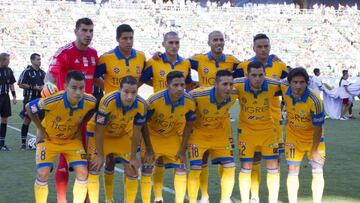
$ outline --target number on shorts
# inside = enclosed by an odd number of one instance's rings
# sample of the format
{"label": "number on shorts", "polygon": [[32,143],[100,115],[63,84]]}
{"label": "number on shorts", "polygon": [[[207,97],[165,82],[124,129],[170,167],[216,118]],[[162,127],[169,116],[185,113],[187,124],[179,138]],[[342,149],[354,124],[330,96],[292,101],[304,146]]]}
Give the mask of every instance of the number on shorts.
{"label": "number on shorts", "polygon": [[41,150],[40,158],[41,160],[45,160],[46,156],[46,153],[44,149],[42,152]]}
{"label": "number on shorts", "polygon": [[244,153],[244,152],[246,149],[246,145],[241,145],[239,150],[239,154],[242,156],[246,155]]}
{"label": "number on shorts", "polygon": [[195,158],[199,156],[198,148],[194,146],[193,148],[192,146],[192,157],[196,157]]}
{"label": "number on shorts", "polygon": [[290,149],[290,158],[295,158],[295,149],[296,148],[292,147]]}

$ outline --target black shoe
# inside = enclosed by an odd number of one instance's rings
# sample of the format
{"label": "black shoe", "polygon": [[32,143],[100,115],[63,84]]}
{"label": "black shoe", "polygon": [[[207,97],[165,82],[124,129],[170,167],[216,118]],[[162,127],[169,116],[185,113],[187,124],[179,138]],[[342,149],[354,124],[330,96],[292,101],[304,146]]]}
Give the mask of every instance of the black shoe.
{"label": "black shoe", "polygon": [[26,145],[24,144],[22,144],[20,148],[21,151],[25,151],[26,149]]}
{"label": "black shoe", "polygon": [[5,145],[1,147],[0,150],[1,151],[10,151],[10,149]]}

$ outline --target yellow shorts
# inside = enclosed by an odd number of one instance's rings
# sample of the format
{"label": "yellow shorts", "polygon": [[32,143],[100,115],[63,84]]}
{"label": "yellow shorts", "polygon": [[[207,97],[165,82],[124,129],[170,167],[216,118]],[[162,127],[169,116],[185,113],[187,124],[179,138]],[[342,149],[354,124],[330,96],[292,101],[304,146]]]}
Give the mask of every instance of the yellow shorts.
{"label": "yellow shorts", "polygon": [[[131,154],[131,141],[130,137],[126,136],[121,136],[123,137],[111,138],[104,138],[104,155],[106,156],[109,154],[114,154],[114,157],[116,157],[116,162],[119,163],[129,163],[130,158]],[[95,138],[93,133],[88,131],[87,134],[87,149],[89,160],[90,162],[93,159],[96,153],[96,147]]]}
{"label": "yellow shorts", "polygon": [[233,153],[232,143],[231,143],[228,135],[226,130],[212,133],[205,133],[198,130],[194,129],[193,133],[190,136],[188,143],[188,150],[190,162],[190,166],[202,166],[202,159],[203,155],[206,151],[210,151],[210,156],[212,160],[212,164],[216,164],[234,162]]}
{"label": "yellow shorts", "polygon": [[240,160],[242,162],[253,162],[254,160],[254,153],[257,152],[261,152],[262,156],[265,160],[276,159],[278,158],[278,146],[277,137],[273,131],[271,129],[269,132],[259,133],[251,132],[253,133],[241,131],[239,129],[238,140],[238,144]]}
{"label": "yellow shorts", "polygon": [[55,144],[50,141],[46,139],[42,142],[37,143],[36,154],[36,164],[37,168],[45,167],[49,167],[51,168],[53,167],[53,163],[57,155],[62,154],[64,155],[69,164],[68,165],[69,167],[73,167],[79,165],[87,165],[87,155],[82,144],[81,140],[75,139],[70,142],[63,144]]}
{"label": "yellow shorts", "polygon": [[[163,136],[159,135],[150,135],[150,138],[156,160],[161,157],[162,157],[165,168],[185,168],[185,164],[183,163],[178,159],[176,159],[176,156],[180,148],[181,144],[181,138],[180,140],[178,134],[174,134],[174,135]],[[142,145],[142,155],[144,155],[145,149],[145,145]]]}
{"label": "yellow shorts", "polygon": [[[307,158],[310,159],[311,153],[309,153],[311,150],[312,145],[312,141],[308,142],[299,141],[296,137],[290,134],[287,134],[285,144],[285,152],[286,160],[287,164],[296,165],[300,165],[305,153],[307,154]],[[326,149],[324,140],[323,136],[320,141],[320,143],[318,147],[319,154],[325,157],[326,155]]]}

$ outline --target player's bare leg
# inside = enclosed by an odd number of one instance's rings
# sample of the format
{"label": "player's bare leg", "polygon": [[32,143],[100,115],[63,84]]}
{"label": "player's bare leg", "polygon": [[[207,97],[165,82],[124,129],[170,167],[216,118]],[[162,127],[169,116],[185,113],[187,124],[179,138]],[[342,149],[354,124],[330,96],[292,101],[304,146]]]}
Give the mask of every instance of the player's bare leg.
{"label": "player's bare leg", "polygon": [[34,186],[35,200],[36,203],[45,203],[47,202],[48,192],[48,180],[50,173],[50,167],[42,167],[37,169],[37,175]]}
{"label": "player's bare leg", "polygon": [[87,193],[88,183],[88,172],[87,165],[75,165],[77,166],[73,166],[76,176],[76,177],[73,189],[73,203],[82,203],[85,201]]}

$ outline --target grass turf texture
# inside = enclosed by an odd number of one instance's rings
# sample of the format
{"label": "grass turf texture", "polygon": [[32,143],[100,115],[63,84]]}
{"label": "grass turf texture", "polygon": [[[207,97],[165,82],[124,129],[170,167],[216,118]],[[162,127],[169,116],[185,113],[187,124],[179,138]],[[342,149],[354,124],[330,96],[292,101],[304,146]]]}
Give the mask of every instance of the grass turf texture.
{"label": "grass turf texture", "polygon": [[[360,104],[358,101],[354,107],[354,114],[358,119],[346,121],[330,120],[326,120],[325,125],[325,129],[327,149],[327,158],[325,168],[325,188],[323,202],[360,202],[360,197],[359,186],[360,178],[359,161],[360,153],[358,145],[360,142],[360,116],[359,116]],[[33,185],[36,172],[35,165],[35,151],[20,151],[20,132],[7,128],[6,144],[13,150],[9,152],[0,152],[0,176],[1,188],[0,202],[12,203],[25,202],[34,202]],[[300,177],[299,202],[311,202],[311,167],[304,161],[301,168]],[[219,202],[220,194],[220,188],[218,174],[216,166],[210,166],[209,190],[211,202]],[[287,202],[286,181],[287,170],[283,160],[281,167],[281,182],[279,198],[279,202]],[[13,116],[9,118],[9,124],[21,130],[22,121],[18,115],[22,107],[22,100],[12,108]],[[114,195],[116,202],[122,202],[123,194],[122,173],[116,173]],[[232,197],[235,202],[240,202],[240,196],[238,186],[239,163],[236,150],[236,158],[237,170],[235,179],[236,181]],[[261,198],[261,202],[267,202],[266,176],[264,166],[262,172],[262,181],[260,190]],[[49,191],[48,202],[52,203],[56,201],[56,195],[54,183],[54,176],[52,172],[49,181]],[[172,170],[167,170],[164,182],[164,186],[173,188],[173,181]],[[72,196],[72,189],[74,178],[74,173],[70,173],[68,192],[68,201],[71,202]],[[165,202],[173,202],[174,195],[164,191],[163,194]],[[236,119],[238,111],[238,106],[234,106],[232,110],[232,117]],[[103,202],[104,198],[103,188],[101,185],[100,202]],[[34,134],[35,130],[34,125],[32,125],[29,132]],[[140,187],[136,202],[140,202]],[[236,130],[237,121],[234,121],[232,128]]]}

